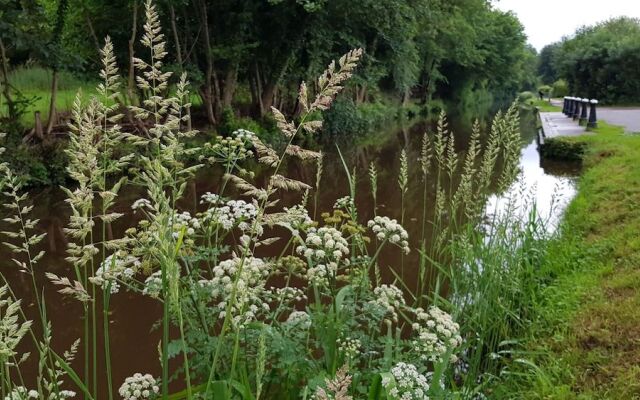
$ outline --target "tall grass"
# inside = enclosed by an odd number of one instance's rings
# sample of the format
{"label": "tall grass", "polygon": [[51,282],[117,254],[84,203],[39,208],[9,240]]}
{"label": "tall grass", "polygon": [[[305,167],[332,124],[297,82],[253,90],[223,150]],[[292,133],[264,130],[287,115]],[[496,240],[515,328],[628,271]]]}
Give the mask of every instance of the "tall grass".
{"label": "tall grass", "polygon": [[[110,40],[106,39],[100,83],[88,101],[76,96],[70,133],[68,173],[77,185],[65,189],[72,214],[66,231],[70,238],[67,260],[73,268],[74,277],[47,276],[60,292],[81,301],[84,310],[83,371],[70,368],[75,348],[62,357],[53,349],[44,298],[39,297],[40,321],[33,325],[19,312],[20,302],[7,290],[0,291],[12,311],[0,315],[12,336],[0,338],[8,356],[18,360],[17,343],[29,334],[37,348],[40,366],[37,385],[20,380],[21,363],[15,362],[2,371],[2,396],[21,396],[24,391],[40,398],[64,399],[73,395],[61,388],[73,387],[87,398],[183,398],[230,399],[288,398],[381,399],[459,397],[476,388],[477,377],[492,367],[489,356],[516,330],[521,307],[517,293],[530,264],[532,243],[539,241],[535,222],[515,225],[509,217],[498,217],[488,225],[483,224],[484,206],[491,191],[504,192],[516,178],[519,147],[518,119],[516,106],[497,116],[483,145],[476,124],[470,150],[461,159],[443,113],[433,139],[425,135],[419,164],[424,185],[422,235],[417,245],[400,222],[377,213],[370,221],[361,221],[355,202],[358,172],[343,161],[350,185],[349,196],[338,200],[332,210],[315,219],[318,198],[314,196],[314,219],[307,209],[312,185],[282,175],[284,161],[317,163],[316,188],[321,191],[322,154],[298,145],[302,136],[315,134],[323,124],[316,116],[328,109],[357,66],[363,50],[352,50],[330,65],[314,84],[313,94],[303,82],[299,90],[300,118],[291,121],[274,107],[273,114],[286,145],[276,151],[251,132],[241,129],[202,148],[186,148],[182,139],[198,134],[189,130],[190,99],[187,75],[179,76],[176,91],[168,90],[172,74],[164,71],[165,42],[154,5],[147,0],[141,55],[135,60],[138,87],[146,95],[140,104],[129,109],[145,130],[138,135],[121,132],[116,122],[123,118],[113,100],[118,94],[119,77]],[[120,385],[112,380],[109,324],[110,300],[124,289],[158,300],[162,305],[159,377],[135,372]],[[31,207],[8,166],[2,165],[8,195],[13,195],[16,231],[6,233],[20,269],[43,257],[30,251],[44,237],[30,232],[35,223],[27,217]],[[193,174],[207,163],[220,164],[226,173],[218,192],[202,195],[200,211],[193,214],[176,208]],[[143,220],[129,227],[123,237],[107,239],[108,225],[124,216],[112,208],[125,181],[143,188],[145,195],[130,206]],[[402,273],[392,282],[381,282],[379,256],[383,250],[399,255]],[[404,200],[414,165],[403,154],[397,185]],[[251,157],[271,171],[261,186],[242,165]],[[122,140],[136,145],[136,153],[118,157],[115,149]],[[407,282],[401,277],[405,268],[419,269],[419,283]],[[419,266],[406,265],[402,254],[419,251]],[[299,193],[297,204],[282,204],[282,191]],[[375,202],[378,193],[376,166],[368,170]],[[436,203],[426,201],[430,182],[435,183]],[[264,257],[263,250],[277,244],[278,257]],[[175,394],[168,391],[171,380],[185,389]],[[107,390],[101,393],[98,383],[104,376]],[[427,231],[431,230],[434,238],[427,243]],[[461,365],[471,366],[460,376]]]}

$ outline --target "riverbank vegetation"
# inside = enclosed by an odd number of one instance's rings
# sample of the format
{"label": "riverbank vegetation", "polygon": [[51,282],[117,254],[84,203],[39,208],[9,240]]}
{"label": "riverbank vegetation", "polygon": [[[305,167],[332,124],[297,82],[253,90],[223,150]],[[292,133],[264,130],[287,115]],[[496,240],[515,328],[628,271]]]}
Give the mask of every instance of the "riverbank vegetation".
{"label": "riverbank vegetation", "polygon": [[640,176],[634,165],[640,155],[640,136],[625,134],[622,128],[600,123],[594,134],[562,139],[585,144],[584,169],[576,197],[567,209],[557,237],[550,242],[545,258],[543,279],[537,295],[537,303],[533,310],[533,322],[518,354],[505,381],[497,389],[497,398],[623,399],[639,397],[640,393],[638,364],[640,349],[637,340],[640,321],[638,313],[640,281],[638,277],[637,263],[640,249],[636,235],[640,228],[640,216],[637,210]]}
{"label": "riverbank vegetation", "polygon": [[569,94],[565,88],[567,84],[570,92],[579,97],[595,98],[606,104],[640,104],[640,73],[636,67],[640,50],[640,20],[622,17],[603,22],[593,26],[582,27],[572,36],[547,46],[541,50],[539,57],[538,72],[544,82],[554,86],[554,90],[561,89],[554,96],[561,97]]}
{"label": "riverbank vegetation", "polygon": [[[520,335],[533,304],[521,289],[541,263],[538,248],[546,243],[545,222],[530,207],[533,203],[522,204],[523,194],[511,185],[517,180],[521,147],[517,105],[497,114],[486,133],[475,123],[467,151],[458,154],[454,136],[441,113],[435,133],[424,135],[418,158],[401,153],[397,184],[402,200],[398,216],[390,217],[374,206],[372,215],[364,217],[356,202],[362,197],[379,198],[378,167],[374,164],[362,172],[342,160],[349,185],[330,210],[317,210],[313,198],[328,182],[323,176],[323,154],[303,147],[305,137],[319,133],[323,123],[319,115],[331,107],[364,58],[362,49],[351,50],[332,64],[312,83],[299,85],[296,96],[301,112],[292,120],[274,106],[271,111],[282,140],[280,146],[270,146],[251,131],[239,129],[196,148],[183,141],[200,133],[191,129],[188,74],[180,74],[174,91],[167,92],[172,74],[165,67],[166,45],[156,8],[147,1],[140,57],[135,60],[136,83],[144,97],[126,110],[147,132],[143,136],[124,131],[117,123],[125,118],[117,101],[121,81],[112,42],[108,38],[101,52],[103,64],[95,97],[77,96],[71,114],[67,172],[74,183],[64,188],[72,214],[66,227],[68,275],[45,273],[47,283],[41,287],[44,234],[38,233],[32,201],[20,179],[5,162],[2,181],[8,215],[4,243],[13,253],[12,264],[0,271],[6,284],[0,289],[2,318],[0,389],[3,398],[138,398],[293,399],[426,399],[482,397],[504,366],[507,340]],[[142,371],[114,371],[111,362],[110,303],[124,291],[155,300],[160,307],[158,355],[153,374]],[[50,321],[43,292],[54,289],[81,304],[83,333],[69,350],[57,348],[55,338],[61,328]],[[216,193],[205,193],[193,213],[179,207],[194,173],[210,163],[225,171]],[[416,187],[422,207],[421,236],[409,237],[405,228],[405,196]],[[35,304],[21,303],[5,275],[10,267],[29,278]],[[283,163],[315,163],[317,174],[314,182],[303,182],[284,175]],[[140,187],[143,196],[128,204],[136,218],[115,207],[124,184]],[[245,168],[253,158],[269,173],[261,180]],[[485,210],[492,192],[503,195],[504,205]],[[357,176],[368,176],[370,193],[356,191]],[[125,235],[113,237],[112,225],[126,223]],[[394,255],[395,265],[381,264],[381,252]],[[128,142],[134,151],[122,154],[121,142]],[[24,379],[29,368],[38,372],[33,380]],[[407,254],[418,254],[417,263],[409,265]]]}

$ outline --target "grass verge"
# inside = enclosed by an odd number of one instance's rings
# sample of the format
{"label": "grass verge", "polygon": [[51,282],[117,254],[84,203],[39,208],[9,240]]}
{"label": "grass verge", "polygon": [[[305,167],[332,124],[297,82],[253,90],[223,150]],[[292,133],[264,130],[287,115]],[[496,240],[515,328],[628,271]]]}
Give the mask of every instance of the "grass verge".
{"label": "grass verge", "polygon": [[496,398],[554,399],[640,399],[640,234],[640,169],[636,167],[640,156],[640,136],[624,134],[622,128],[602,123],[593,135],[565,139],[586,143],[585,171],[580,181],[578,193],[568,208],[558,238],[551,242],[541,276],[548,280],[540,288],[538,309],[522,351],[512,362],[495,393]]}

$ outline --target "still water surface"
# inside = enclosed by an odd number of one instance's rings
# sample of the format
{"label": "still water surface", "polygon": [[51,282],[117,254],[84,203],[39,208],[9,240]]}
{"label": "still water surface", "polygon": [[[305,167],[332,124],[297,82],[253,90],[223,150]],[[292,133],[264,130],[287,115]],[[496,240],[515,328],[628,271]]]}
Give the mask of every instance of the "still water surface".
{"label": "still water surface", "polygon": [[[324,171],[318,202],[317,214],[331,210],[336,199],[348,195],[349,189],[346,176],[336,148],[336,141],[350,166],[358,171],[358,196],[356,201],[362,223],[373,217],[373,206],[367,174],[370,163],[374,163],[378,170],[378,214],[400,219],[401,199],[397,181],[400,151],[405,148],[410,165],[410,188],[405,200],[405,226],[411,239],[420,237],[422,214],[422,189],[418,160],[423,132],[433,126],[426,122],[418,122],[409,127],[394,127],[359,139],[330,141],[322,145],[325,154]],[[68,348],[83,332],[82,308],[77,301],[57,294],[52,286],[44,281],[44,272],[48,271],[63,276],[73,276],[72,269],[64,259],[67,240],[63,230],[70,214],[63,194],[58,188],[48,188],[33,194],[34,211],[32,217],[40,219],[39,230],[48,233],[43,245],[48,254],[40,261],[36,278],[44,291],[47,304],[47,313],[53,324],[53,344],[56,349]],[[116,385],[135,372],[148,372],[158,376],[158,342],[161,334],[154,326],[161,314],[161,306],[155,301],[123,290],[112,297],[110,323],[113,378]],[[520,163],[523,179],[521,183],[536,199],[540,216],[556,223],[566,202],[574,195],[574,182],[578,172],[574,166],[563,164],[542,164],[537,150],[533,120],[527,114],[522,122],[522,155]],[[4,247],[0,247],[0,269],[26,306],[28,315],[34,315],[35,306],[29,276],[16,271],[10,261],[11,253]],[[220,182],[220,171],[210,168],[201,171],[191,185],[179,208],[193,213],[197,211],[199,197],[206,192],[216,192]],[[131,213],[130,205],[145,193],[138,188],[128,187],[122,190],[115,211],[128,214],[112,227],[112,234],[116,237],[133,224],[136,216]],[[291,163],[286,166],[288,176],[310,183],[315,183],[315,166]],[[455,133],[457,150],[462,154],[467,147],[470,134],[470,124],[452,119],[450,125]],[[392,248],[380,254],[384,280],[394,280],[390,268],[398,270],[399,250]],[[417,251],[413,251],[404,261],[406,274],[412,279],[417,273]],[[495,194],[489,199],[488,210],[499,210],[505,201]],[[33,361],[24,366],[25,379],[30,382],[38,368]],[[300,199],[292,195],[284,199],[284,203],[294,204]],[[81,369],[82,355],[78,355],[77,369]],[[310,202],[313,212],[313,197]]]}

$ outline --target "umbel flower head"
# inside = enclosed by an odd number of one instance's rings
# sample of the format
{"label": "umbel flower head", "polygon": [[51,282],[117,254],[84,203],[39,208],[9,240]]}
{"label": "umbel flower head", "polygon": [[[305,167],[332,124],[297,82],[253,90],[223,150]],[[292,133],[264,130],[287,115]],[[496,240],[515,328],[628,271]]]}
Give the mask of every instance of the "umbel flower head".
{"label": "umbel flower head", "polygon": [[135,373],[132,377],[127,377],[119,389],[119,394],[126,400],[134,400],[153,399],[158,398],[160,390],[159,384],[152,375],[148,374]]}
{"label": "umbel flower head", "polygon": [[430,387],[426,376],[420,373],[414,365],[402,362],[399,362],[391,369],[390,374],[386,374],[382,380],[382,386],[386,389],[393,400],[429,400],[428,392]]}
{"label": "umbel flower head", "polygon": [[368,225],[376,235],[378,240],[386,240],[398,246],[407,254],[410,252],[408,241],[408,234],[404,228],[394,219],[390,219],[389,217],[377,216],[374,219],[369,221]]}
{"label": "umbel flower head", "polygon": [[[442,361],[443,356],[451,349],[459,347],[462,343],[462,339],[459,333],[460,327],[458,323],[454,322],[452,316],[435,306],[431,306],[427,312],[420,308],[415,309],[416,321],[411,325],[417,337],[412,342],[416,350],[424,361]],[[451,362],[457,361],[457,357],[451,354]]]}

